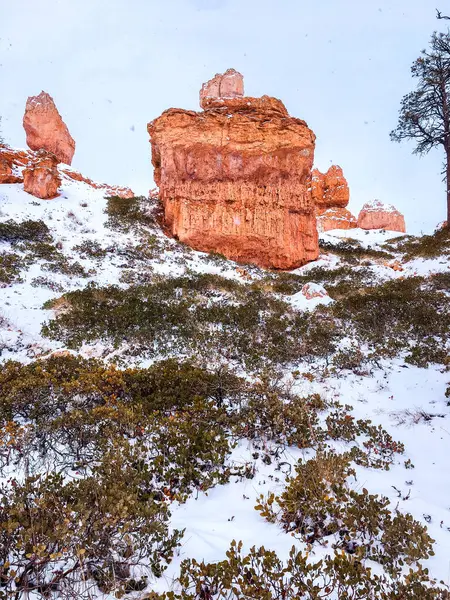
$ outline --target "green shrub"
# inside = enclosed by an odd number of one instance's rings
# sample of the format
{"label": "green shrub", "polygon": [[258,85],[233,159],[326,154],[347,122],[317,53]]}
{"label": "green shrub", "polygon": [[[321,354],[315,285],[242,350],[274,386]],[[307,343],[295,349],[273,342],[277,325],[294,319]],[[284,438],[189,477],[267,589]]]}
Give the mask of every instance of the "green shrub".
{"label": "green shrub", "polygon": [[54,474],[28,477],[22,482],[14,480],[2,485],[2,499],[0,515],[0,572],[2,597],[23,598],[33,591],[40,597],[48,597],[51,593],[66,592],[90,599],[92,586],[95,581],[102,592],[123,589],[131,578],[130,568],[145,564],[156,576],[160,575],[170,561],[182,534],[179,530],[169,534],[168,525],[169,512],[165,503],[156,499],[152,475],[143,459],[135,449],[115,446],[93,470],[91,475],[65,482],[61,476]]}
{"label": "green shrub", "polygon": [[5,252],[0,253],[0,284],[4,284],[8,285],[14,283],[18,283],[22,281],[21,274],[21,270],[23,267],[23,260],[21,256],[15,253]]}
{"label": "green shrub", "polygon": [[107,199],[107,206],[105,211],[108,216],[106,224],[110,228],[125,232],[141,227],[139,226],[154,227],[157,223],[157,217],[158,207],[143,196],[130,198],[124,198],[117,196],[112,196]]}
{"label": "green shrub", "polygon": [[297,600],[301,598],[316,600],[335,598],[342,600],[444,600],[448,598],[447,590],[436,586],[436,581],[430,581],[427,570],[420,567],[393,579],[375,573],[356,557],[337,554],[312,563],[306,554],[293,547],[286,562],[281,561],[273,551],[253,547],[247,555],[242,555],[242,542],[237,543],[233,540],[225,560],[207,564],[194,560],[185,560],[182,564],[178,581],[179,591],[162,594],[150,593],[147,600],[240,600],[244,599],[265,600]]}
{"label": "green shrub", "polygon": [[12,220],[8,220],[8,221],[0,223],[0,242],[8,242],[14,244],[25,241],[32,242],[52,242],[52,237],[46,224],[41,220],[38,221],[28,220],[18,223]]}

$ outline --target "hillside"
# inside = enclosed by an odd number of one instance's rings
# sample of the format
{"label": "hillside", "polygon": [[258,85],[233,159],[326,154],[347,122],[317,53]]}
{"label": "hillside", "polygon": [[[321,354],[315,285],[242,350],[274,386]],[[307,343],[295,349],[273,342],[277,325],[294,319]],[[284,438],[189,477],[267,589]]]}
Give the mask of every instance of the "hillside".
{"label": "hillside", "polygon": [[[321,233],[319,259],[291,272],[272,271],[232,262],[220,255],[197,252],[163,234],[157,199],[104,197],[104,191],[65,177],[60,198],[41,201],[24,192],[20,183],[0,186],[0,247],[2,437],[0,441],[4,532],[0,586],[8,595],[27,588],[39,596],[49,591],[92,597],[118,592],[156,599],[173,590],[176,598],[445,598],[449,580],[450,518],[448,498],[449,411],[450,243],[448,229],[424,238],[358,229]],[[242,541],[242,556],[255,547],[251,565],[241,566],[229,544]],[[286,574],[274,555],[257,552],[262,546],[287,564],[292,545],[295,549]],[[220,567],[205,567],[186,559],[215,564],[228,558]],[[308,283],[311,300],[301,292]]]}

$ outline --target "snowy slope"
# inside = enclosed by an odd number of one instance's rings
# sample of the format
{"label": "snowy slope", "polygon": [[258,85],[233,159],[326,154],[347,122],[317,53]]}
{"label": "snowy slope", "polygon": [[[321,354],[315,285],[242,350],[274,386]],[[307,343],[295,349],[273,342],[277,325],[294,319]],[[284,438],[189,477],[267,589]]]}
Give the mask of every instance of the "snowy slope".
{"label": "snowy slope", "polygon": [[[450,376],[435,365],[425,369],[404,364],[400,359],[388,362],[359,375],[350,372],[318,378],[311,382],[303,378],[294,380],[294,390],[302,394],[319,392],[326,398],[352,405],[356,418],[368,418],[381,425],[406,447],[405,455],[398,455],[391,471],[380,471],[358,467],[355,489],[366,487],[373,493],[383,494],[391,500],[391,507],[410,512],[416,519],[428,526],[431,537],[436,540],[434,557],[427,561],[432,575],[450,584],[450,473],[448,469],[450,450],[450,413],[444,393]],[[119,250],[137,243],[132,234],[120,233],[105,226],[105,200],[101,191],[79,182],[64,181],[61,197],[50,201],[40,201],[26,194],[20,185],[4,185],[0,187],[0,222],[43,219],[64,255],[81,263],[86,271],[93,271],[88,277],[72,277],[43,270],[43,261],[38,261],[22,273],[23,281],[0,288],[1,316],[7,320],[0,331],[2,350],[1,360],[13,359],[26,362],[63,347],[59,344],[43,337],[40,332],[43,323],[52,316],[52,311],[41,308],[44,302],[62,294],[32,283],[38,277],[46,277],[66,291],[85,287],[89,281],[126,285],[120,277],[129,267]],[[162,591],[170,589],[182,558],[193,557],[207,561],[222,560],[232,539],[243,540],[245,549],[261,545],[277,551],[281,558],[286,557],[293,543],[300,544],[274,524],[267,523],[254,509],[257,497],[270,491],[281,491],[286,474],[259,462],[254,479],[233,482],[190,498],[185,504],[172,507],[172,525],[186,530],[180,552],[161,579],[152,583],[153,589]],[[191,272],[219,273],[226,277],[246,281],[239,266],[232,262],[216,263],[205,254],[186,249],[157,232],[163,251],[140,268],[143,272],[155,272],[173,276]],[[403,271],[396,271],[381,261],[372,261],[371,270],[380,281],[415,274],[428,275],[435,272],[449,272],[449,256],[434,259],[416,259],[405,264]],[[324,235],[324,240],[335,240],[350,236],[373,248],[395,234],[355,230],[350,232],[335,231]],[[115,249],[101,259],[84,258],[73,248],[87,240],[98,242],[102,247]],[[303,275],[318,266],[334,268],[341,263],[338,256],[329,253],[321,255],[320,260],[295,271]],[[232,454],[231,461],[240,464],[252,460],[252,446],[242,441]],[[323,299],[307,300],[297,293],[290,301],[299,310],[313,310]],[[101,344],[82,347],[82,355],[107,357]],[[293,466],[303,452],[297,449],[288,449],[284,459]],[[0,252],[11,250],[9,244],[2,243]],[[255,279],[263,275],[256,267],[252,275]],[[414,469],[405,469],[405,463],[410,458]],[[310,370],[311,366],[299,364],[298,370]],[[327,550],[315,548],[317,558]],[[140,366],[147,366],[148,360],[137,361]],[[421,415],[432,415],[428,421]]]}

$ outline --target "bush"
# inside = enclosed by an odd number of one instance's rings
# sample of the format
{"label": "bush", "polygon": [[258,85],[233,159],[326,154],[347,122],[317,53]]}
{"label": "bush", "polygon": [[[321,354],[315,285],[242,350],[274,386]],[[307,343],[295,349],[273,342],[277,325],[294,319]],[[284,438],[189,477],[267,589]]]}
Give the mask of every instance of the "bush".
{"label": "bush", "polygon": [[44,598],[55,592],[75,594],[79,597],[90,598],[93,579],[103,593],[123,589],[131,578],[130,568],[144,564],[158,577],[170,561],[181,536],[180,531],[168,532],[169,513],[165,503],[155,498],[152,475],[142,457],[131,448],[115,447],[93,470],[90,476],[65,482],[60,475],[52,474],[27,477],[23,483],[13,480],[2,486],[2,509],[0,513],[0,577],[3,597],[27,597],[31,591]]}
{"label": "bush", "polygon": [[[294,533],[300,536],[302,540],[310,544],[333,535],[336,541],[332,547],[343,550],[348,554],[358,556],[360,560],[367,559],[374,560],[382,564],[391,577],[400,574],[404,564],[411,565],[434,554],[432,547],[433,541],[427,533],[426,528],[413,519],[411,515],[404,515],[397,511],[390,513],[388,499],[377,495],[372,495],[364,488],[361,494],[348,487],[347,480],[356,473],[351,466],[351,454],[338,455],[331,452],[317,454],[315,458],[297,464],[295,477],[289,480],[286,489],[278,498],[272,492],[266,500],[262,498],[256,509],[271,522],[280,521],[285,531]],[[280,508],[275,510],[274,505]]]}
{"label": "bush", "polygon": [[147,198],[143,197],[123,198],[119,196],[112,196],[107,199],[107,206],[105,211],[108,216],[106,224],[110,228],[125,232],[128,232],[141,226],[150,227],[154,227],[157,223],[157,218],[158,206],[151,203]]}
{"label": "bush", "polygon": [[18,223],[12,220],[8,220],[8,221],[0,223],[0,241],[14,244],[25,241],[32,242],[52,242],[52,237],[46,224],[40,220],[38,221],[28,220]]}
{"label": "bush", "polygon": [[312,563],[305,554],[292,547],[287,561],[283,563],[273,551],[253,547],[247,555],[242,555],[242,543],[233,541],[224,561],[207,564],[194,560],[187,560],[182,563],[178,581],[179,591],[160,595],[151,592],[147,600],[217,600],[221,599],[234,600],[248,599],[267,600],[296,600],[300,598],[319,600],[338,598],[342,600],[444,600],[449,597],[445,590],[436,586],[436,582],[430,580],[426,569],[418,568],[392,580],[382,575],[377,574],[355,557],[337,555]]}

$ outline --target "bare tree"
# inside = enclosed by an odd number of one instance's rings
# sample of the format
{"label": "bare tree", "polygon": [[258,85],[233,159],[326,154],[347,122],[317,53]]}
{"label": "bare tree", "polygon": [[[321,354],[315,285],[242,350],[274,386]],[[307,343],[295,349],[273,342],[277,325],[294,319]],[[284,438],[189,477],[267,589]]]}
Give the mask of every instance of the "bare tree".
{"label": "bare tree", "polygon": [[431,38],[429,49],[422,51],[421,55],[413,64],[411,70],[412,76],[418,80],[416,89],[404,96],[401,102],[398,125],[390,134],[391,140],[399,142],[405,139],[410,139],[416,142],[414,153],[421,155],[428,153],[432,148],[443,146],[446,158],[443,172],[445,176],[447,195],[447,224],[450,225],[450,32],[445,33],[438,33],[434,32]]}

